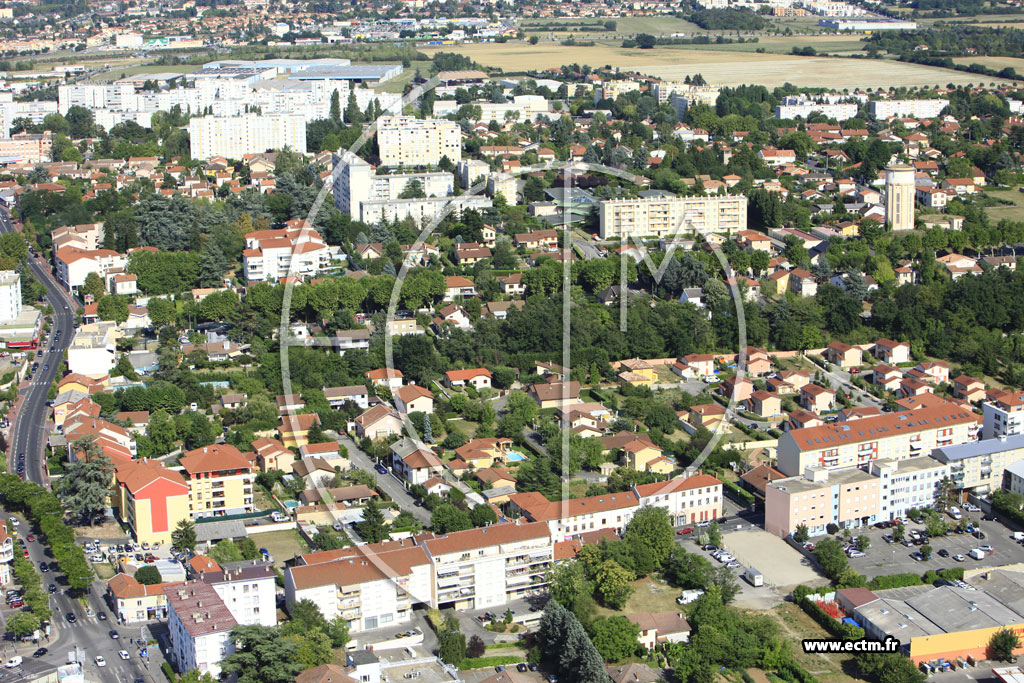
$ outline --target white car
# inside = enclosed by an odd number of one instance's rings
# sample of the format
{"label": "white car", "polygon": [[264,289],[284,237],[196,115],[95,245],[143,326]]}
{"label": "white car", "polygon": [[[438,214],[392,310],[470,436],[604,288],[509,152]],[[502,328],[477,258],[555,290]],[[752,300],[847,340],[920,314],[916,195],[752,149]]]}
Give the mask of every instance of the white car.
{"label": "white car", "polygon": [[105,667],[106,665],[106,661],[104,657],[100,655],[99,655],[95,657],[95,663],[97,667]]}
{"label": "white car", "polygon": [[23,660],[22,656],[15,656],[8,659],[5,664],[5,668],[14,668],[18,667],[22,665]]}
{"label": "white car", "polygon": [[994,551],[993,547],[991,545],[987,544],[983,544],[978,547],[978,549],[984,552],[990,553]]}
{"label": "white car", "polygon": [[11,516],[9,519],[10,524],[16,527],[20,525],[20,524],[19,520],[15,517]]}
{"label": "white car", "polygon": [[952,559],[957,562],[964,562],[966,558],[965,557],[964,555],[960,554],[955,554],[957,555],[953,555]]}
{"label": "white car", "polygon": [[124,660],[128,660],[130,659],[130,655],[128,651],[124,650],[119,650],[118,654],[121,659]]}

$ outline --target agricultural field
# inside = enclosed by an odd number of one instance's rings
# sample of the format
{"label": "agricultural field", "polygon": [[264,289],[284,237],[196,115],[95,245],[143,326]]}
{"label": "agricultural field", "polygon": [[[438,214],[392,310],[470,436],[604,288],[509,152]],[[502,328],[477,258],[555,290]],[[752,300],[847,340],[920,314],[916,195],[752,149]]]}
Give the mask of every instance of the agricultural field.
{"label": "agricultural field", "polygon": [[[955,63],[963,65],[977,64],[981,64],[991,69],[1000,70],[1007,67],[1015,68],[1020,74],[1024,69],[1024,58],[1007,57],[999,56],[975,56],[971,57],[960,57],[952,59]],[[980,75],[979,78],[984,78]]]}
{"label": "agricultural field", "polygon": [[1024,221],[1024,194],[1016,188],[1009,189],[988,189],[984,192],[988,197],[1005,202],[1011,202],[1011,205],[1001,205],[987,206],[985,210],[991,220],[996,221],[1004,219],[1015,221]]}
{"label": "agricultural field", "polygon": [[[833,88],[920,86],[978,83],[979,75],[895,61],[880,65],[876,60],[847,60],[819,57],[803,57],[765,53],[752,57],[749,51],[741,51],[736,48],[754,48],[758,45],[726,46],[712,51],[695,47],[660,47],[652,50],[630,49],[606,45],[588,47],[543,43],[532,46],[526,43],[447,46],[439,49],[467,55],[485,66],[500,68],[509,72],[550,68],[573,63],[629,68],[658,77],[683,79],[686,75],[701,73],[708,82],[728,86],[755,83],[774,88],[788,82],[800,86],[816,86],[826,82]],[[809,38],[785,38],[793,44],[811,44]],[[842,41],[842,37],[828,36],[829,42]],[[423,51],[431,54],[438,48]]]}

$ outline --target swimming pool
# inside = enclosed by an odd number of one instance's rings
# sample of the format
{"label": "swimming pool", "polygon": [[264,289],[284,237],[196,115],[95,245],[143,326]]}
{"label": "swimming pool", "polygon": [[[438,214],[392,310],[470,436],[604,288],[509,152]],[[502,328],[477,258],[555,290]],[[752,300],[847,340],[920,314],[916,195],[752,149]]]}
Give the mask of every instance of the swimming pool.
{"label": "swimming pool", "polygon": [[512,462],[523,461],[527,459],[526,456],[521,453],[513,451],[505,453],[505,457],[507,461]]}
{"label": "swimming pool", "polygon": [[289,500],[285,501],[282,501],[282,504],[289,509],[293,509],[299,507],[299,502],[294,500]]}

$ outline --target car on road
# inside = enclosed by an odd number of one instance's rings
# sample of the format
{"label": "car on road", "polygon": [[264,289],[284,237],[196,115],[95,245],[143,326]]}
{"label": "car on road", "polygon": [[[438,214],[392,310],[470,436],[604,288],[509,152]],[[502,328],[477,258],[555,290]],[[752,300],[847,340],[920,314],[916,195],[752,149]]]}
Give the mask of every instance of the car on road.
{"label": "car on road", "polygon": [[58,591],[56,585],[51,583],[48,588],[50,594],[54,594]]}
{"label": "car on road", "polygon": [[938,549],[937,554],[941,557],[946,558],[950,556],[949,551],[945,549]]}
{"label": "car on road", "polygon": [[106,662],[105,658],[101,655],[97,655],[94,660],[97,667],[106,667]]}
{"label": "car on road", "polygon": [[9,607],[17,609],[24,607],[24,599],[18,598],[13,600],[9,603]]}
{"label": "car on road", "polygon": [[113,629],[109,631],[109,634],[110,638],[115,639],[119,639],[119,634],[116,629],[115,631]]}
{"label": "car on road", "polygon": [[957,562],[964,562],[966,558],[965,557],[964,555],[960,554],[955,554],[957,555],[953,555],[952,559]]}
{"label": "car on road", "polygon": [[690,534],[694,532],[694,529],[691,527],[687,527],[677,531],[677,535],[681,535]]}
{"label": "car on road", "polygon": [[388,470],[387,469],[383,464],[378,463],[375,465],[375,469],[378,473],[383,474],[387,474]]}
{"label": "car on road", "polygon": [[44,647],[40,647],[32,654],[33,658],[38,658],[44,656],[48,653],[48,649]]}
{"label": "car on road", "polygon": [[44,371],[47,371],[49,368],[48,364],[44,364],[44,368],[43,366]]}
{"label": "car on road", "polygon": [[124,650],[119,650],[118,654],[121,659],[124,660],[128,660],[130,659],[130,655],[128,651]]}
{"label": "car on road", "polygon": [[22,666],[23,658],[20,656],[13,656],[7,660],[5,664],[6,668],[14,668]]}
{"label": "car on road", "polygon": [[97,618],[102,621],[106,621],[107,620],[107,616],[105,612],[100,612],[97,614]]}
{"label": "car on road", "polygon": [[34,535],[30,533],[30,534],[27,535],[27,541],[28,541],[32,542],[36,540]]}
{"label": "car on road", "polygon": [[40,562],[40,570],[41,572],[45,572],[49,571],[49,567],[47,563],[45,562]]}

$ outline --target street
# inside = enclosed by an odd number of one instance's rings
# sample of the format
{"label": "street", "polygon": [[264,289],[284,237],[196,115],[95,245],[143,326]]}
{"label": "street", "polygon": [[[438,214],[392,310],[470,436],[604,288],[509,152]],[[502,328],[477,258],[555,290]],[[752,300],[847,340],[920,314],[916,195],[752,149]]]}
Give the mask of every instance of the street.
{"label": "street", "polygon": [[328,431],[329,435],[347,448],[352,467],[371,473],[375,478],[378,486],[394,501],[399,504],[402,510],[410,512],[417,520],[426,526],[430,524],[430,512],[424,508],[414,505],[414,497],[407,491],[402,483],[392,474],[380,474],[374,467],[374,462],[372,458],[358,447],[354,441],[346,435]]}
{"label": "street", "polygon": [[[62,332],[60,340],[47,348],[48,339],[40,339],[40,350],[45,350],[45,355],[39,359],[40,365],[27,389],[22,389],[22,402],[11,429],[9,455],[26,453],[26,479],[45,485],[46,481],[43,457],[47,435],[45,429],[48,407],[48,392],[74,335],[74,317],[77,304],[56,282],[45,263],[29,255],[28,266],[34,276],[43,284],[47,291],[47,299],[54,309],[51,327],[51,335],[58,330]],[[11,232],[15,231],[10,215],[4,210],[0,210],[0,232]],[[9,468],[15,459],[8,458]]]}

